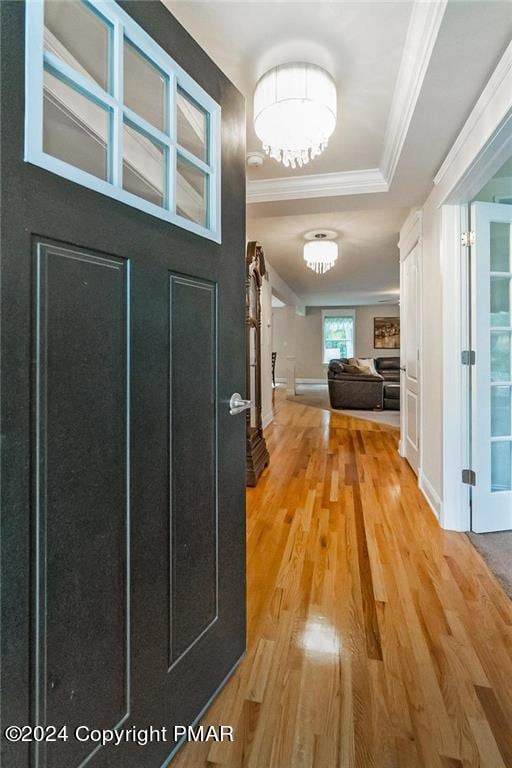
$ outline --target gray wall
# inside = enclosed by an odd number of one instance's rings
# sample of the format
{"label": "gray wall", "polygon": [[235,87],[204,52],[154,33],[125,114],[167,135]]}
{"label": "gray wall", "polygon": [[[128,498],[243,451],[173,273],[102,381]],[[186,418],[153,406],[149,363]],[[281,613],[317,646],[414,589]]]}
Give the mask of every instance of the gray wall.
{"label": "gray wall", "polygon": [[[294,307],[273,308],[273,351],[277,352],[276,376],[281,379],[286,375],[286,356],[292,354],[296,355],[296,377],[325,379],[326,375],[326,367],[322,362],[322,307],[308,307],[305,316],[297,315]],[[362,357],[395,356],[400,355],[400,350],[374,350],[373,324],[374,317],[384,317],[399,316],[399,305],[375,305],[371,306],[343,307],[355,310],[356,325],[355,330],[355,356]]]}

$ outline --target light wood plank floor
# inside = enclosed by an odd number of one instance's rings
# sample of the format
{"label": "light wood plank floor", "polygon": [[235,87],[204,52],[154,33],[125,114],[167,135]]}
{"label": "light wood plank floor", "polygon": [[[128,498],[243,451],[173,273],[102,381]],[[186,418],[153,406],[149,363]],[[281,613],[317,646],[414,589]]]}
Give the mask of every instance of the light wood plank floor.
{"label": "light wood plank floor", "polygon": [[248,491],[248,650],[246,658],[204,718],[205,723],[233,725],[236,743],[186,745],[172,764],[174,768],[230,767],[277,768],[512,768],[512,605],[464,534],[442,532],[418,489],[411,469],[397,456],[397,430],[289,402],[278,392],[276,420],[266,434],[272,462],[257,488]]}

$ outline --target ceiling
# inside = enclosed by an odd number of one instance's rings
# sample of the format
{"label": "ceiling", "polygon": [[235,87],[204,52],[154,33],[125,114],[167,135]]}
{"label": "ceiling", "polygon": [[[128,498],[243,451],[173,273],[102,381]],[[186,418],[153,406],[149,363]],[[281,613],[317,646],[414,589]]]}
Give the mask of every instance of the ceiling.
{"label": "ceiling", "polygon": [[[307,305],[330,305],[338,303],[338,286],[342,285],[345,304],[376,303],[380,300],[388,298],[398,299],[399,254],[397,246],[399,229],[407,214],[407,209],[394,208],[387,210],[361,210],[267,218],[248,221],[248,239],[271,244],[270,249],[264,244],[265,256],[269,255],[271,263],[296,294],[304,299]],[[303,258],[304,235],[310,229],[330,229],[340,232],[338,260],[333,268],[325,275],[318,275],[306,267]],[[259,231],[265,231],[265,240],[259,237]],[[277,266],[272,254],[279,254]]]}
{"label": "ceiling", "polygon": [[[261,150],[261,143],[254,133],[252,122],[252,97],[256,80],[272,66],[289,61],[309,60],[326,68],[333,76],[338,88],[338,124],[327,151],[307,168],[316,174],[342,169],[373,168],[379,163],[387,119],[411,10],[411,2],[373,4],[371,15],[366,5],[360,3],[312,2],[184,2],[171,0],[165,3],[201,44],[246,97],[247,115],[247,150]],[[250,171],[251,176],[258,178],[293,175],[294,171],[268,158],[261,169]]]}
{"label": "ceiling", "polygon": [[[437,171],[512,36],[511,3],[488,0],[451,0],[447,2],[388,2],[372,1],[288,2],[163,0],[170,10],[242,92],[247,101],[247,150],[262,150],[252,126],[252,96],[258,77],[274,65],[293,60],[309,60],[332,72],[338,87],[338,125],[324,154],[295,172],[266,157],[262,168],[248,170],[248,237],[260,240],[274,269],[306,303],[317,304],[329,297],[331,303],[371,303],[399,290],[398,247],[399,229],[411,207],[422,204],[431,189]],[[338,230],[341,256],[336,267],[320,277],[307,268],[302,259],[302,234],[318,227]]]}
{"label": "ceiling", "polygon": [[[380,159],[387,119],[411,11],[412,2],[371,3],[371,13],[366,3],[312,2],[186,2],[180,0],[163,0],[167,6],[246,97],[247,121],[247,151],[261,151],[261,143],[255,134],[252,123],[252,96],[257,79],[272,66],[289,61],[308,60],[326,68],[336,80],[338,92],[338,123],[327,150],[301,171],[315,173],[376,167]],[[266,157],[263,168],[249,170],[250,178],[268,178],[293,175],[298,172]]]}

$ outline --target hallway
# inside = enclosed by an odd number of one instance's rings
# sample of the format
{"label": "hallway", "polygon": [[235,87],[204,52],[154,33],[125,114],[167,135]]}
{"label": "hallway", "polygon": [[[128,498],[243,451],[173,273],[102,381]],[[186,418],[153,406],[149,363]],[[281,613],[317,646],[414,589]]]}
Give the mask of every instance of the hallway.
{"label": "hallway", "polygon": [[498,768],[512,767],[512,606],[464,534],[442,532],[417,487],[413,473],[397,453],[397,430],[287,401],[282,393],[277,393],[275,421],[266,434],[272,463],[257,487],[248,492],[248,650],[246,658],[205,716],[204,723],[233,725],[236,743],[186,745],[172,764],[174,768],[198,768],[209,766],[265,768],[328,768],[356,766],[367,768]]}

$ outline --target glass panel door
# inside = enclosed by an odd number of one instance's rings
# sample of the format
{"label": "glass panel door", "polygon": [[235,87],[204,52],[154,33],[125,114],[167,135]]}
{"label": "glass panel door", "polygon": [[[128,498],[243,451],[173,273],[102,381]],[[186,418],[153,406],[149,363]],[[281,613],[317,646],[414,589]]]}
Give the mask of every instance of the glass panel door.
{"label": "glass panel door", "polygon": [[472,436],[473,444],[473,464],[476,474],[476,484],[473,494],[473,530],[480,532],[503,530],[512,528],[512,247],[512,205],[477,202],[471,206],[472,227],[475,232],[475,244],[472,255],[473,309],[472,313],[473,335],[476,357],[473,376]]}

